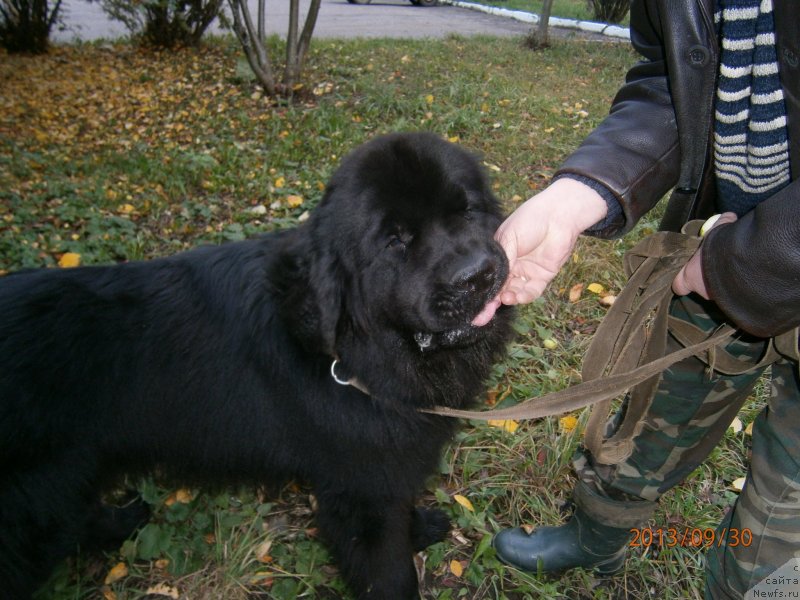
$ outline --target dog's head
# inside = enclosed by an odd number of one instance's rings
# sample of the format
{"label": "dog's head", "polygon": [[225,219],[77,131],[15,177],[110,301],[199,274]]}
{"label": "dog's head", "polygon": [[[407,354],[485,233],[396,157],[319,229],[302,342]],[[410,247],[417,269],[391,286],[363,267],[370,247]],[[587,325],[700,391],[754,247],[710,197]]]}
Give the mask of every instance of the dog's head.
{"label": "dog's head", "polygon": [[350,153],[331,178],[324,197],[310,220],[311,254],[311,284],[321,308],[320,334],[332,352],[342,328],[350,327],[366,337],[388,329],[425,351],[469,345],[492,329],[493,323],[472,324],[476,317],[498,293],[508,273],[507,257],[492,237],[501,220],[500,210],[479,161],[465,150],[430,133],[381,135]]}

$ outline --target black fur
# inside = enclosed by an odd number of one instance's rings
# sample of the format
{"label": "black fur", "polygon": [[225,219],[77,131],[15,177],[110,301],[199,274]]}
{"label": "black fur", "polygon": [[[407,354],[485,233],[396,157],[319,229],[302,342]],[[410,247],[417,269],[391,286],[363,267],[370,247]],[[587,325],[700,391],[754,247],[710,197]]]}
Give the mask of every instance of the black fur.
{"label": "black fur", "polygon": [[[112,266],[25,272],[0,278],[0,589],[4,598],[27,598],[57,562],[81,546],[107,536],[97,528],[108,522],[111,537],[119,537],[123,519],[100,505],[99,495],[124,474],[165,473],[179,482],[221,484],[280,482],[294,477],[309,482],[318,500],[317,522],[353,592],[361,599],[409,600],[419,595],[412,553],[445,537],[448,527],[442,512],[414,509],[414,498],[437,465],[439,454],[457,423],[418,411],[437,404],[464,407],[477,398],[493,361],[499,358],[510,336],[510,313],[502,308],[486,327],[471,327],[470,321],[498,290],[508,271],[504,253],[491,237],[499,222],[498,205],[476,160],[464,151],[429,134],[394,134],[365,143],[342,162],[308,223],[289,231],[216,247],[204,247],[167,258]],[[340,372],[358,378],[372,394],[335,383],[329,372],[334,355],[340,359]]]}

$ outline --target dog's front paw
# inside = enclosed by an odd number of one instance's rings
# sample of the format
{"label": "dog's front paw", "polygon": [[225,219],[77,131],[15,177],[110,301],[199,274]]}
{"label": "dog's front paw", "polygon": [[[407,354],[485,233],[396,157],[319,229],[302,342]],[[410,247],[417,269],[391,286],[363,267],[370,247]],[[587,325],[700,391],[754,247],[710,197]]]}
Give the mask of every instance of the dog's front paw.
{"label": "dog's front paw", "polygon": [[444,540],[451,529],[451,523],[446,513],[438,509],[431,509],[416,507],[414,510],[411,529],[411,540],[415,551],[419,551],[433,544]]}

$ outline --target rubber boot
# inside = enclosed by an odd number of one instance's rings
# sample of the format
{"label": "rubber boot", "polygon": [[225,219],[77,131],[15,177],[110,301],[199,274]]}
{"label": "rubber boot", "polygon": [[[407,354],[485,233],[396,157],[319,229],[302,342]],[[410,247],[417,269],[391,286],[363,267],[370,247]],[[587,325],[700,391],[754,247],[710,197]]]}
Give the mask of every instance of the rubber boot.
{"label": "rubber boot", "polygon": [[643,500],[619,501],[601,496],[581,482],[576,488],[573,499],[576,505],[575,513],[564,525],[538,528],[529,534],[521,528],[503,530],[494,537],[493,544],[499,559],[505,563],[522,570],[537,573],[557,573],[577,567],[596,570],[600,574],[608,575],[618,571],[623,567],[628,546],[633,537],[631,530],[650,519],[657,503]]}

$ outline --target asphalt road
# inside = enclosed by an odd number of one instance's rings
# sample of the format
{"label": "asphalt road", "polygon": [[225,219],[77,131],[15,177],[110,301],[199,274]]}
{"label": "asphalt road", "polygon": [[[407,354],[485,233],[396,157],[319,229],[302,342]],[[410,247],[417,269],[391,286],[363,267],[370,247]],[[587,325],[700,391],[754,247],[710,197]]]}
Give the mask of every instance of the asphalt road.
{"label": "asphalt road", "polygon": [[[408,0],[375,0],[369,5],[352,5],[345,0],[322,0],[314,36],[320,38],[380,37],[385,38],[441,38],[452,34],[471,35],[520,36],[530,31],[531,25],[511,19],[447,5],[428,7],[413,6]],[[121,24],[108,19],[96,1],[91,3],[86,0],[63,0],[65,29],[53,33],[52,39],[59,41],[91,40],[124,36],[127,32]],[[269,32],[285,35],[288,24],[288,0],[267,0],[267,24]],[[257,0],[250,0],[254,16]],[[302,5],[301,12],[305,15],[306,0]],[[214,25],[211,30],[219,31],[218,26]]]}

